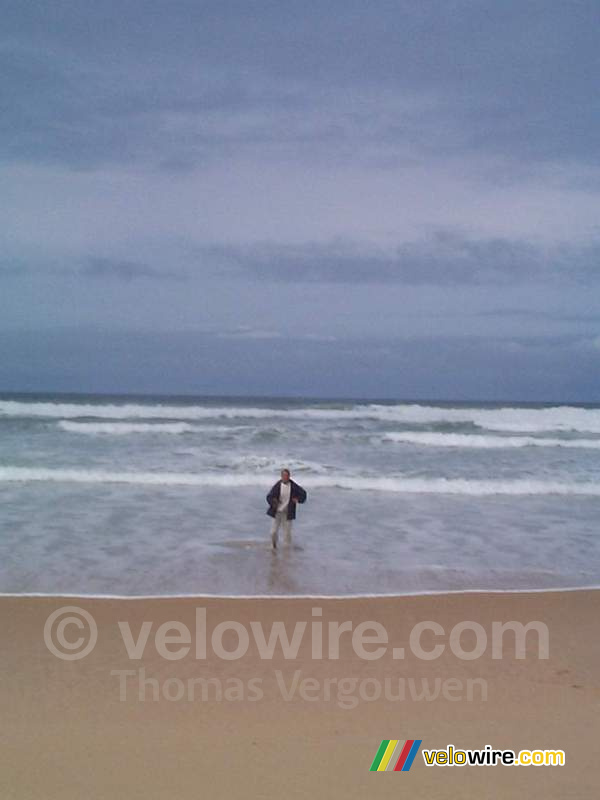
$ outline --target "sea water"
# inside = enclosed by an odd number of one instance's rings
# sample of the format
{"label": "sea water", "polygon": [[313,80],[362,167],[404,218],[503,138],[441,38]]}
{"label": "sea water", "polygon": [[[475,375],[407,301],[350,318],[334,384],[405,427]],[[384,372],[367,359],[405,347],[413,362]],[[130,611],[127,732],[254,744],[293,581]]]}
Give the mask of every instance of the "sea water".
{"label": "sea water", "polygon": [[[399,593],[470,589],[533,589],[600,584],[600,406],[581,406],[332,401],[262,399],[0,395],[0,591],[134,595],[163,594],[328,594]],[[265,496],[284,465],[308,492],[308,502],[298,509],[293,546],[271,553]]]}

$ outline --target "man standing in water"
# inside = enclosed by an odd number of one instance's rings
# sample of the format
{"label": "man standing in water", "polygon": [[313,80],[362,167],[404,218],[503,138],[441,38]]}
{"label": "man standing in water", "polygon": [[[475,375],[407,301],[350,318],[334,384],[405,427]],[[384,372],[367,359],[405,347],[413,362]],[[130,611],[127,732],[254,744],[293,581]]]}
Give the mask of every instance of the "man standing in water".
{"label": "man standing in water", "polygon": [[283,524],[285,540],[287,544],[291,543],[292,522],[296,516],[296,504],[305,502],[307,495],[306,491],[298,484],[291,480],[290,469],[282,469],[280,480],[276,482],[266,497],[269,508],[266,513],[273,518],[271,533],[273,551],[277,549],[279,527]]}

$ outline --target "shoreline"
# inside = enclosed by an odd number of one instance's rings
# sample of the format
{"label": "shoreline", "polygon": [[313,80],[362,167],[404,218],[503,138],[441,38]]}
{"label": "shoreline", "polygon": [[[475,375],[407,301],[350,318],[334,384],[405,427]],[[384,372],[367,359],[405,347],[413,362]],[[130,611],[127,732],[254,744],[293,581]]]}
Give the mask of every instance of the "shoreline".
{"label": "shoreline", "polygon": [[501,595],[553,594],[600,591],[600,583],[591,585],[541,588],[507,589],[471,589],[429,590],[408,592],[337,594],[247,594],[201,593],[137,595],[109,594],[100,593],[88,594],[76,592],[72,593],[24,592],[0,592],[0,599],[36,598],[49,600],[54,599],[71,599],[141,601],[202,599],[221,600],[322,600],[330,601],[343,600],[413,598],[446,596],[479,595]]}

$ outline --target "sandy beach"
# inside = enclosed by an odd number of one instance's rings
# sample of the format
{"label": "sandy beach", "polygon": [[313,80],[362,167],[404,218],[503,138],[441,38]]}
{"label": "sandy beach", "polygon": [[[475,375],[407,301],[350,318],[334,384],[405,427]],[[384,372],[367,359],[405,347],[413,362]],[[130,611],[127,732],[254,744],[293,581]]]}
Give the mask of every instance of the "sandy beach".
{"label": "sandy beach", "polygon": [[[2,597],[1,703],[3,710],[0,791],[3,798],[57,800],[115,798],[152,800],[160,798],[397,797],[405,793],[424,798],[489,797],[595,798],[600,774],[594,747],[599,735],[600,590],[507,594],[485,593],[345,599],[277,598],[203,598],[121,599]],[[564,749],[567,759],[564,767],[426,767],[419,752],[409,773],[378,775],[368,769],[383,738],[423,739],[423,748],[461,748]],[[90,613],[97,627],[97,644],[85,658],[69,661],[56,657],[44,644],[44,628],[49,615],[68,605]],[[322,622],[326,633],[331,623],[378,621],[390,639],[384,655],[372,661],[362,656],[377,649],[373,643],[357,654],[351,635],[339,635],[339,658],[330,658],[329,639],[323,636],[322,658],[314,658],[313,623]],[[492,622],[541,622],[549,631],[549,658],[540,658],[538,636],[527,634],[524,660],[515,658],[514,637],[505,636],[503,658],[492,658]],[[279,620],[292,635],[295,622],[306,621],[306,629],[295,658],[285,659],[279,646],[271,658],[261,658],[251,622],[261,622],[265,632]],[[220,623],[232,621],[249,632],[249,648],[240,658],[229,660],[214,653],[212,633]],[[487,648],[478,658],[458,658],[449,633],[463,620],[480,624],[487,634]],[[160,625],[174,620],[192,635],[188,653],[175,660],[164,658],[155,635]],[[445,645],[440,657],[425,661],[412,646],[409,633],[422,621],[435,621],[445,633],[424,632],[418,642],[427,653],[437,644]],[[220,640],[225,650],[234,653],[244,636],[227,629]],[[461,653],[470,653],[478,643],[472,626],[460,638]],[[86,633],[72,624],[62,631],[69,642]],[[166,645],[169,651],[181,654],[186,635]],[[393,646],[405,646],[405,658],[395,658]],[[204,640],[197,622],[206,619]],[[148,629],[144,647],[139,633]],[[139,648],[131,660],[127,648]],[[383,696],[373,700],[379,684]],[[426,685],[430,700],[421,696]]]}

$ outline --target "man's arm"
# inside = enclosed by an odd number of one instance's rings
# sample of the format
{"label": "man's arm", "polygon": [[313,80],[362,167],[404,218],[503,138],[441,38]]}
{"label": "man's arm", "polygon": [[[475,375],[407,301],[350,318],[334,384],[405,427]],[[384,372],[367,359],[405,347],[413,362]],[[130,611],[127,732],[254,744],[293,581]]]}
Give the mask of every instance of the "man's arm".
{"label": "man's arm", "polygon": [[294,499],[297,503],[301,503],[301,504],[305,502],[307,498],[307,492],[299,485],[295,483],[296,492],[296,496]]}
{"label": "man's arm", "polygon": [[266,502],[271,506],[276,498],[276,491],[279,482],[276,482],[273,486],[269,492],[266,497]]}

